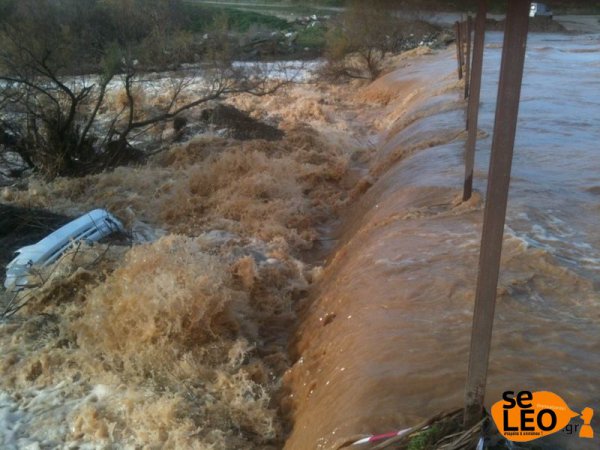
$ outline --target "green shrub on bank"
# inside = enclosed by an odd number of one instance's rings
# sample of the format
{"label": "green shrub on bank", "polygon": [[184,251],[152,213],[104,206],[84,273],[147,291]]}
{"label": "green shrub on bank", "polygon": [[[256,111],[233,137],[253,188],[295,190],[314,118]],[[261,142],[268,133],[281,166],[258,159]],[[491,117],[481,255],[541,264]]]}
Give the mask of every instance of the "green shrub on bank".
{"label": "green shrub on bank", "polygon": [[321,25],[315,25],[317,26],[307,27],[303,28],[298,31],[298,36],[296,42],[297,45],[302,48],[308,48],[312,50],[323,50],[326,45],[326,34],[327,30],[325,26]]}

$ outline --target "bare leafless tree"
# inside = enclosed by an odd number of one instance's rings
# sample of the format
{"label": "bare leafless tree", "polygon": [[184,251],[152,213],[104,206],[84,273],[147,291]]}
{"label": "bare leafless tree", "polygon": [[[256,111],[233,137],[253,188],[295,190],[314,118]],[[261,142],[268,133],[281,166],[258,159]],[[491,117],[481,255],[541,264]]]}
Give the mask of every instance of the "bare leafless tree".
{"label": "bare leafless tree", "polygon": [[[4,155],[19,155],[22,165],[32,168],[47,177],[83,175],[140,158],[143,154],[130,146],[130,137],[173,119],[184,112],[232,93],[245,92],[263,96],[274,91],[287,81],[270,81],[264,71],[234,65],[226,48],[216,48],[207,55],[196,71],[188,70],[185,75],[178,74],[171,83],[170,98],[162,108],[154,108],[150,114],[139,114],[142,107],[135,94],[137,89],[143,88],[145,71],[158,67],[169,67],[186,59],[186,46],[191,44],[191,38],[180,30],[175,22],[168,23],[164,18],[177,17],[177,1],[146,0],[145,8],[139,8],[141,0],[105,0],[101,2],[94,0],[20,0],[0,24],[0,149]],[[121,108],[99,121],[99,112],[107,110],[107,93],[116,86],[122,86],[126,99]],[[82,3],[86,4],[86,12],[79,15]],[[194,89],[189,89],[192,80],[202,79],[194,84]],[[174,8],[169,14],[163,8]]]}
{"label": "bare leafless tree", "polygon": [[327,64],[324,68],[324,74],[333,78],[339,78],[343,77],[373,79],[377,78],[381,72],[381,64],[385,56],[393,47],[399,32],[398,20],[395,15],[392,2],[385,0],[376,0],[368,2],[357,0],[352,0],[340,18],[336,26],[332,26],[327,33]]}

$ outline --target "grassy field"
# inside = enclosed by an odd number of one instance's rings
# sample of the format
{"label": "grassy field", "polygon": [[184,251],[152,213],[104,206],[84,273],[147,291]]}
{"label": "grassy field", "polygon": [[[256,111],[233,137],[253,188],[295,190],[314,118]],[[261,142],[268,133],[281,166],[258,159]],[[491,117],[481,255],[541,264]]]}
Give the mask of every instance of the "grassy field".
{"label": "grassy field", "polygon": [[288,31],[297,33],[296,43],[299,47],[317,51],[321,51],[325,45],[325,39],[326,27],[321,24],[309,27],[291,22],[296,17],[315,13],[315,10],[306,11],[306,7],[302,7],[302,14],[294,5],[290,5],[292,13],[287,10],[283,16],[289,15],[288,19],[282,18],[282,14],[276,14],[263,7],[256,10],[236,7],[231,5],[219,6],[211,3],[207,4],[200,2],[189,1],[185,3],[186,13],[188,20],[188,31],[195,33],[203,33],[210,32],[216,20],[220,18],[226,18],[229,30],[233,32],[245,33],[253,29],[272,31]]}
{"label": "grassy field", "polygon": [[249,30],[252,26],[262,28],[273,30],[285,30],[290,28],[290,24],[285,20],[272,15],[249,11],[240,10],[233,7],[223,7],[208,5],[203,5],[199,3],[189,2],[185,4],[185,9],[188,20],[189,31],[197,33],[202,33],[207,32],[219,16],[225,15],[229,26],[232,31],[245,32]]}
{"label": "grassy field", "polygon": [[226,0],[221,2],[217,0],[187,0],[187,4],[205,7],[225,9],[231,9],[239,11],[256,13],[273,16],[286,20],[292,20],[300,16],[331,14],[337,9],[343,7],[343,3],[336,0],[332,2],[324,2],[320,4],[317,2],[277,2],[269,1],[261,2],[235,1]]}

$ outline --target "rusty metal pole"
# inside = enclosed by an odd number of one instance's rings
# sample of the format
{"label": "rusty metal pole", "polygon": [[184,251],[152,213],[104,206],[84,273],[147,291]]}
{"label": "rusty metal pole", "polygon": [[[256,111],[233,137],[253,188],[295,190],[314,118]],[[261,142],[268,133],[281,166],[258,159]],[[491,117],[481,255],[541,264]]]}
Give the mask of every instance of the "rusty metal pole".
{"label": "rusty metal pole", "polygon": [[457,21],[455,24],[456,44],[457,59],[458,69],[458,79],[462,81],[463,75],[462,49],[462,44],[461,27],[460,22]]}
{"label": "rusty metal pole", "polygon": [[465,159],[465,173],[463,193],[463,201],[467,201],[471,198],[472,192],[475,152],[477,136],[479,106],[480,100],[484,51],[486,18],[487,12],[487,0],[479,0],[475,26],[473,56],[473,62],[471,72],[471,77],[469,99],[467,114],[467,125],[468,135],[466,144]]}
{"label": "rusty metal pole", "polygon": [[500,75],[493,140],[492,145],[479,264],[467,381],[465,395],[465,426],[470,427],[482,418],[486,384],[501,253],[514,145],[524,65],[528,28],[530,0],[507,0],[508,6]]}
{"label": "rusty metal pole", "polygon": [[466,47],[465,56],[465,77],[464,98],[467,99],[470,94],[471,65],[471,48],[472,26],[472,19],[470,15],[468,15],[465,24]]}

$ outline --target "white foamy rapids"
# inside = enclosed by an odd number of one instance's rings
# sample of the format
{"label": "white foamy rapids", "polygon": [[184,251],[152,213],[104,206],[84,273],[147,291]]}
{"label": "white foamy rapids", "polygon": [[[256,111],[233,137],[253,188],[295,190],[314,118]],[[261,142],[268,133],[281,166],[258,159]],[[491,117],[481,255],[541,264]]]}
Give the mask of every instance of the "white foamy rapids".
{"label": "white foamy rapids", "polygon": [[48,448],[66,448],[70,446],[75,446],[80,449],[93,450],[105,447],[107,441],[101,441],[96,443],[82,442],[75,438],[76,432],[71,419],[76,416],[81,409],[89,405],[95,405],[112,394],[107,386],[101,385],[95,386],[78,398],[73,399],[73,392],[85,389],[76,382],[70,383],[65,381],[53,386],[27,389],[16,399],[6,392],[0,390],[0,447],[6,450],[19,449],[34,450]]}

